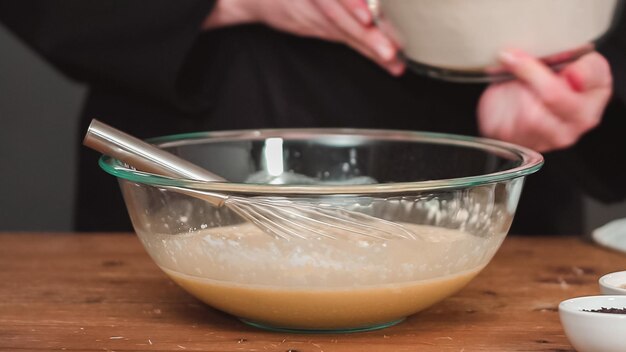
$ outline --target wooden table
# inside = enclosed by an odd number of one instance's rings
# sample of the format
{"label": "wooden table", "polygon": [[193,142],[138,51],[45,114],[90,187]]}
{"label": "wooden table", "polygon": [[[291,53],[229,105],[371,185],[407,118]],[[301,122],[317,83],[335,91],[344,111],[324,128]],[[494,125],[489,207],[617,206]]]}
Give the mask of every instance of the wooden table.
{"label": "wooden table", "polygon": [[574,238],[542,237],[538,238],[509,236],[489,266],[461,292],[391,328],[365,333],[324,335],[275,333],[255,329],[200,303],[170,281],[149,258],[133,234],[54,234],[0,233],[0,351],[261,351],[297,352],[362,351],[572,351],[559,322],[557,307],[560,301],[574,296],[598,294],[597,279],[605,272],[626,269],[626,256]]}

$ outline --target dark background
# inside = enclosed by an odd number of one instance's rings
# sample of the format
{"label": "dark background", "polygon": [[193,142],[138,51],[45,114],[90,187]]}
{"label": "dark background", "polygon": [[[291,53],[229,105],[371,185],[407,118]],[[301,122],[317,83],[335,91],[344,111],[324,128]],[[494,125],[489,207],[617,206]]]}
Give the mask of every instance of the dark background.
{"label": "dark background", "polygon": [[[71,231],[76,161],[76,151],[80,142],[77,129],[78,115],[86,92],[85,88],[61,75],[0,26],[0,215],[0,231]],[[587,232],[613,219],[626,217],[626,203],[607,206],[588,200],[586,208]]]}

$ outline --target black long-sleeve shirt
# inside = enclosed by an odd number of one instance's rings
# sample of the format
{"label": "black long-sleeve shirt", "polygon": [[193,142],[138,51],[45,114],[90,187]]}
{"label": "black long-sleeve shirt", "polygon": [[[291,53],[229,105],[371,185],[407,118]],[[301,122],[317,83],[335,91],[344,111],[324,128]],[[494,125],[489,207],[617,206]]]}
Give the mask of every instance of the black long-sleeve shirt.
{"label": "black long-sleeve shirt", "polygon": [[[191,131],[279,127],[351,127],[418,130],[477,135],[476,106],[485,85],[447,83],[408,73],[398,78],[392,77],[367,59],[343,45],[293,36],[258,25],[230,27],[202,33],[199,28],[213,6],[213,1],[111,1],[38,0],[20,1],[0,1],[0,21],[64,73],[89,85],[90,90],[82,115],[79,137],[83,135],[90,118],[97,118],[140,137],[147,137]],[[626,174],[620,166],[626,159],[626,25],[623,18],[611,37],[599,49],[611,62],[615,77],[615,95],[600,126],[586,135],[574,148],[545,154],[546,164],[540,172],[528,177],[511,232],[523,234],[577,234],[583,230],[582,197],[585,193],[604,201],[617,201],[626,198]],[[81,147],[75,220],[77,230],[114,231],[131,229],[115,179],[98,168],[96,152]]]}

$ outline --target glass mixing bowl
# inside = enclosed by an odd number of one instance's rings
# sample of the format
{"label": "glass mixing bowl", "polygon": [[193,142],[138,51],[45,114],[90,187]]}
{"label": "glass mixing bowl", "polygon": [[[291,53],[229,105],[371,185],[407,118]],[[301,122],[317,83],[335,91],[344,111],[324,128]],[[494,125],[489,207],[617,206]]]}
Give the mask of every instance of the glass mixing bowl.
{"label": "glass mixing bowl", "polygon": [[[137,171],[110,157],[101,157],[100,164],[105,171],[117,177],[136,233],[155,263],[185,290],[212,307],[231,314],[252,325],[275,330],[302,331],[365,331],[389,326],[438,302],[460,290],[488,264],[509,230],[526,176],[538,170],[543,162],[541,155],[531,150],[498,141],[453,135],[384,130],[342,129],[276,129],[193,133],[150,139],[152,143],[222,176],[231,182],[204,182],[164,177]],[[225,206],[218,206],[189,194],[207,191],[254,202],[279,201],[288,209],[290,202],[339,213],[345,210],[392,222],[413,233],[414,239],[391,235],[370,237],[334,229],[332,238],[321,236],[279,238],[266,233]]]}

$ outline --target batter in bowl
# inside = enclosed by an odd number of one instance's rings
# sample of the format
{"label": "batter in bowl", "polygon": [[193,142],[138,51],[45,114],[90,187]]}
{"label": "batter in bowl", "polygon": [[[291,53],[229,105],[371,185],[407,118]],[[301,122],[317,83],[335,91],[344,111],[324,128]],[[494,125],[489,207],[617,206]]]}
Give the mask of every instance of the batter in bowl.
{"label": "batter in bowl", "polygon": [[246,225],[215,228],[179,235],[138,234],[157,264],[179,285],[194,296],[211,306],[255,324],[276,328],[319,330],[368,329],[378,326],[385,326],[426,308],[458,291],[480,272],[498,248],[503,236],[482,237],[456,230],[420,225],[402,224],[420,236],[421,240],[334,240],[330,239],[289,241],[273,239],[253,225]]}

